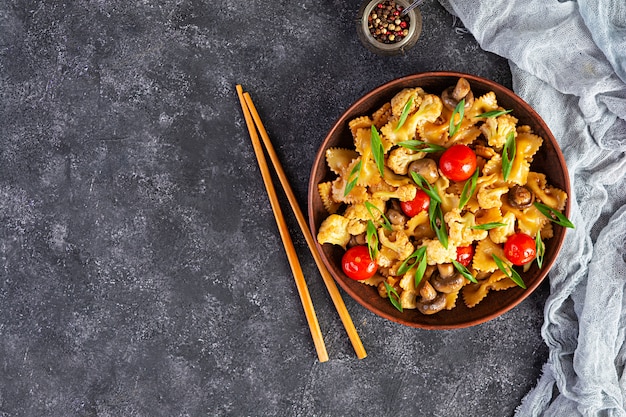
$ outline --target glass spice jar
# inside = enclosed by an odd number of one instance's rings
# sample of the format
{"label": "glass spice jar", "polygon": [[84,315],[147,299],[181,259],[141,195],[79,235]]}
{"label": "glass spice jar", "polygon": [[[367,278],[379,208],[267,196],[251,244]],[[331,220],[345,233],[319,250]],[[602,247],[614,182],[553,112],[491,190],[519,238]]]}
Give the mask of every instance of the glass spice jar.
{"label": "glass spice jar", "polygon": [[418,8],[411,9],[405,16],[401,16],[401,12],[412,3],[407,0],[366,0],[362,5],[357,16],[357,33],[364,46],[372,52],[382,55],[397,55],[402,54],[415,45],[421,33],[422,27],[422,17]]}

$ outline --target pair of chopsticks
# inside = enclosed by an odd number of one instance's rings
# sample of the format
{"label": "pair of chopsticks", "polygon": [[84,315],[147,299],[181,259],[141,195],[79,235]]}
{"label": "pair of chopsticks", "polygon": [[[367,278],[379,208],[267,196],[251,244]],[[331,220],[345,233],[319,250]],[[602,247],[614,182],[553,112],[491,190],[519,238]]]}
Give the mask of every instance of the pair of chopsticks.
{"label": "pair of chopsticks", "polygon": [[260,136],[299,225],[329,293],[359,359],[365,358],[367,355],[334,280],[324,265],[320,255],[315,248],[315,242],[306,221],[288,181],[261,120],[249,94],[243,91],[242,85],[235,85],[255,153],[257,159],[279,231],[297,287],[318,356],[320,362],[328,361],[328,355],[305,279],[286,223],[282,213],[259,136]]}

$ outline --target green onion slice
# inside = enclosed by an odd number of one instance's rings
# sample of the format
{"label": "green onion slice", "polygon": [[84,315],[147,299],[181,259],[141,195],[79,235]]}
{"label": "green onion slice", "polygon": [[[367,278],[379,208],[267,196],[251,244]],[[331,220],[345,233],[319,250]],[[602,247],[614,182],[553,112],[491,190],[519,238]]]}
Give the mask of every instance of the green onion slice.
{"label": "green onion slice", "polygon": [[382,227],[383,227],[388,230],[393,230],[390,222],[386,215],[377,207],[372,203],[368,201],[367,200],[364,204],[369,213],[373,220],[377,217],[373,215],[372,209],[373,209],[379,213],[381,214],[383,221]]}
{"label": "green onion slice", "polygon": [[381,139],[376,127],[373,124],[371,127],[371,139],[370,137],[372,151],[374,159],[381,177],[384,175],[384,151]]}
{"label": "green onion slice", "polygon": [[502,155],[502,170],[504,181],[508,180],[512,167],[512,163],[515,157],[516,153],[516,146],[515,135],[512,130],[507,136],[505,144],[503,148]]}
{"label": "green onion slice", "polygon": [[512,109],[508,110],[496,110],[487,112],[474,116],[476,118],[489,118],[498,117],[502,115],[507,114],[513,111]]}
{"label": "green onion slice", "polygon": [[379,242],[377,228],[371,220],[368,220],[367,224],[366,233],[366,239],[368,247],[370,257],[373,261],[377,258],[378,252],[378,246]]}
{"label": "green onion slice", "polygon": [[[457,105],[454,110],[451,117],[450,121],[449,130],[449,137],[453,137],[459,129],[463,120],[464,115],[465,99],[462,99]],[[455,120],[457,113],[459,116],[459,122],[455,124]]]}
{"label": "green onion slice", "polygon": [[413,101],[413,97],[411,97],[407,102],[404,107],[402,112],[398,123],[394,131],[397,131],[402,127],[406,120]]}
{"label": "green onion slice", "polygon": [[557,210],[544,204],[535,201],[534,206],[551,221],[561,226],[569,228],[575,228],[574,224],[565,216]]}
{"label": "green onion slice", "polygon": [[344,192],[344,196],[347,196],[352,190],[355,186],[359,178],[360,171],[362,166],[362,161],[359,161],[354,167],[351,171],[348,177],[348,182],[345,188]]}
{"label": "green onion slice", "polygon": [[542,240],[541,238],[540,231],[538,231],[536,235],[535,241],[536,247],[536,258],[538,266],[540,269],[542,268],[543,260],[545,252],[545,245]]}
{"label": "green onion slice", "polygon": [[443,212],[440,203],[436,201],[431,200],[429,208],[429,217],[431,229],[435,232],[438,239],[444,248],[448,250],[448,235],[445,221]]}
{"label": "green onion slice", "polygon": [[418,140],[409,140],[403,141],[398,143],[398,145],[414,151],[429,153],[444,152],[447,148],[439,145],[426,142]]}
{"label": "green onion slice", "polygon": [[507,226],[507,223],[497,222],[490,222],[485,224],[475,225],[470,227],[471,229],[482,230],[490,230],[499,227]]}
{"label": "green onion slice", "polygon": [[465,184],[462,191],[459,203],[459,209],[461,210],[470,199],[474,193],[476,188],[477,179],[479,174],[479,170],[480,169],[476,168],[475,172],[469,180]]}
{"label": "green onion slice", "polygon": [[[417,287],[421,281],[424,275],[427,266],[426,247],[424,246],[417,249],[406,259],[403,262],[398,269],[397,274],[400,275],[404,275],[405,274],[417,265],[414,280],[415,278],[415,286]],[[410,261],[414,259],[416,260],[411,263]]]}
{"label": "green onion slice", "polygon": [[403,309],[400,302],[400,298],[399,295],[395,289],[385,281],[383,281],[385,287],[389,298],[391,303],[395,308],[401,312],[403,312]]}
{"label": "green onion slice", "polygon": [[436,186],[432,186],[427,180],[423,178],[423,176],[411,170],[411,175],[413,179],[417,186],[421,189],[430,197],[431,201],[435,201],[441,203],[442,201]]}
{"label": "green onion slice", "polygon": [[452,262],[458,272],[463,276],[470,281],[474,283],[478,283],[476,279],[464,265],[459,262],[455,260],[452,261]]}
{"label": "green onion slice", "polygon": [[526,286],[523,281],[523,280],[517,271],[503,262],[496,254],[492,254],[493,259],[500,270],[516,284],[522,288],[526,290]]}

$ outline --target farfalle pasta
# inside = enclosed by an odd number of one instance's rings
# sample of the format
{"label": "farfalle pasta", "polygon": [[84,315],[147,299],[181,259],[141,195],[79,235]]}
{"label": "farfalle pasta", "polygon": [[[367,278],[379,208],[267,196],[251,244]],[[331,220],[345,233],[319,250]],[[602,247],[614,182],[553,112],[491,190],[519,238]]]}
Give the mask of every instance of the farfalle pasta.
{"label": "farfalle pasta", "polygon": [[[501,291],[524,283],[515,280],[512,260],[506,259],[505,246],[512,235],[524,233],[540,245],[553,234],[551,219],[537,207],[537,203],[559,213],[566,209],[567,193],[549,184],[544,174],[530,170],[534,158],[544,140],[527,126],[520,125],[514,114],[499,105],[494,91],[475,98],[467,81],[461,77],[457,83],[438,95],[416,88],[405,88],[371,114],[361,115],[348,122],[353,144],[348,148],[330,148],[325,151],[326,163],[336,178],[318,184],[318,191],[328,215],[318,229],[318,243],[337,245],[347,250],[355,246],[366,245],[377,267],[374,274],[360,280],[363,284],[376,287],[380,296],[389,298],[398,309],[416,309],[427,315],[454,308],[461,298],[467,307],[473,308],[492,291]],[[450,174],[442,165],[447,151],[460,146],[468,148],[474,156],[474,170],[460,179]],[[414,205],[427,199],[429,203],[414,212]],[[469,251],[474,255],[468,260],[460,255]]]}

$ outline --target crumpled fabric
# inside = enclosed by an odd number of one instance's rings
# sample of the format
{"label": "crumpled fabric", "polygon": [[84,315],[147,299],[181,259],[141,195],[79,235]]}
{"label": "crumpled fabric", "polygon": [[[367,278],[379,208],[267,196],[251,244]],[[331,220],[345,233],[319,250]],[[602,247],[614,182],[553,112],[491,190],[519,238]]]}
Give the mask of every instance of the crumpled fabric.
{"label": "crumpled fabric", "polygon": [[570,218],[577,228],[568,230],[562,251],[549,275],[550,291],[545,307],[542,335],[549,349],[548,360],[536,385],[524,398],[516,411],[516,416],[626,416],[626,299],[625,295],[626,271],[626,2],[622,0],[493,0],[487,1],[439,0],[444,7],[459,18],[484,49],[507,58],[513,77],[513,90],[533,107],[544,119],[557,139],[564,154],[572,183]]}

